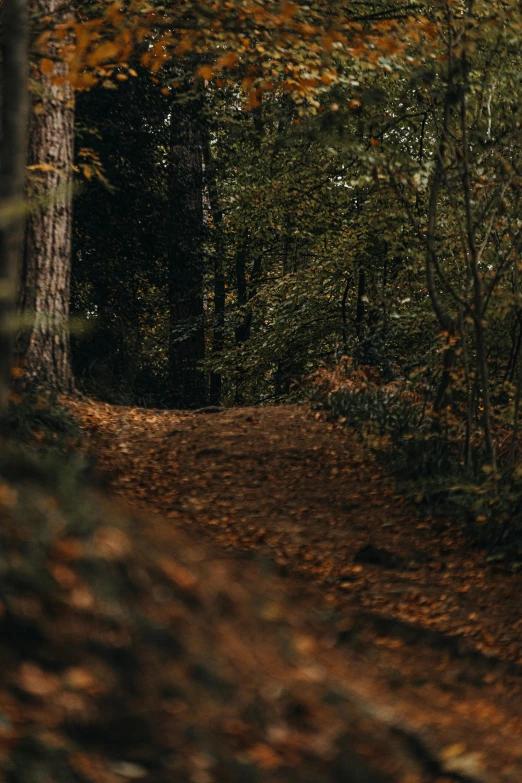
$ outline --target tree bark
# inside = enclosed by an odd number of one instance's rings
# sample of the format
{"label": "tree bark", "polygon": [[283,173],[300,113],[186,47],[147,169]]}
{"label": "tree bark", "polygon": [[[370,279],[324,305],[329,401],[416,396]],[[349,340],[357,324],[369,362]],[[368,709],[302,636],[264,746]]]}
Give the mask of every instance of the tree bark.
{"label": "tree bark", "polygon": [[203,258],[203,152],[201,134],[199,128],[201,101],[192,97],[173,106],[171,123],[170,172],[169,183],[170,221],[169,278],[170,326],[169,363],[170,396],[172,408],[200,408],[206,404],[206,377],[200,365],[205,356],[205,346],[203,294],[204,263]]}
{"label": "tree bark", "polygon": [[346,281],[341,304],[342,326],[342,334],[344,355],[347,356],[348,354],[348,335],[347,312],[347,300],[349,291],[351,284],[351,278],[349,275],[346,279]]}
{"label": "tree bark", "polygon": [[[18,357],[24,368],[26,381],[51,391],[67,393],[74,389],[70,358],[69,317],[72,217],[72,180],[74,156],[74,92],[68,80],[65,64],[56,61],[54,74],[50,76],[41,73],[34,94],[29,133],[29,165],[34,167],[34,185],[31,192],[32,207],[26,223],[25,242],[18,303],[24,325],[17,344]],[[61,5],[60,0],[37,0],[38,12],[55,16]]]}
{"label": "tree bark", "polygon": [[[205,146],[205,166],[207,178],[207,186],[213,225],[214,245],[213,256],[214,291],[214,314],[212,340],[212,353],[218,355],[223,351],[224,343],[225,310],[226,302],[226,293],[224,267],[225,244],[223,230],[223,213],[220,205],[215,165],[208,140]],[[212,370],[210,374],[210,383],[209,400],[211,405],[219,405],[221,400],[222,377],[220,372]]]}
{"label": "tree bark", "polygon": [[358,340],[361,342],[363,338],[363,330],[365,310],[366,280],[365,270],[361,267],[359,271],[357,302],[355,324],[355,329]]}
{"label": "tree bark", "polygon": [[473,319],[475,327],[477,362],[482,384],[483,418],[484,440],[493,471],[496,472],[496,447],[493,435],[489,381],[488,356],[486,333],[484,320],[485,308],[484,285],[479,263],[481,259],[476,240],[476,228],[472,212],[473,194],[471,178],[470,149],[467,114],[467,98],[469,65],[465,53],[462,59],[465,78],[465,88],[462,94],[460,109],[461,116],[462,156],[463,174],[462,176],[466,219],[466,226],[470,263],[474,289],[473,304]]}
{"label": "tree bark", "polygon": [[427,286],[433,310],[442,329],[447,334],[448,346],[444,351],[442,376],[434,399],[434,410],[439,411],[446,406],[447,393],[452,380],[452,373],[457,357],[455,344],[456,326],[455,320],[445,308],[441,300],[438,289],[437,276],[439,268],[436,244],[437,210],[439,198],[443,183],[445,171],[445,160],[450,114],[448,97],[452,84],[450,78],[445,101],[441,133],[438,146],[434,173],[430,189],[428,208],[428,220],[426,238],[426,272]]}
{"label": "tree bark", "polygon": [[14,317],[16,296],[16,282],[23,240],[24,191],[25,187],[28,112],[28,59],[29,37],[26,0],[4,0],[0,16],[0,74],[1,96],[0,157],[0,422],[4,421],[7,412],[13,340]]}

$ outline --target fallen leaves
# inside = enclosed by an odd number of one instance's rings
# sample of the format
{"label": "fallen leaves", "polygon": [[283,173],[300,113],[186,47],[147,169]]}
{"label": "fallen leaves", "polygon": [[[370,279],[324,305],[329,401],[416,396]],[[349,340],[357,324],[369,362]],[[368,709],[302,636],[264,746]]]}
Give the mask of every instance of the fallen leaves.
{"label": "fallen leaves", "polygon": [[35,664],[29,662],[25,662],[21,664],[18,674],[18,682],[21,688],[32,695],[40,697],[45,697],[56,693],[60,687],[60,680],[57,676],[43,670]]}
{"label": "fallen leaves", "polygon": [[[86,431],[94,437],[102,468],[112,475],[114,490],[150,509],[158,519],[153,528],[158,535],[164,517],[183,523],[189,517],[191,527],[226,549],[263,550],[283,566],[328,589],[326,600],[341,605],[352,602],[448,633],[465,635],[473,645],[486,652],[498,649],[504,625],[513,626],[518,608],[510,598],[510,585],[489,569],[486,575],[480,553],[472,553],[462,535],[449,525],[441,529],[429,516],[421,520],[404,507],[404,499],[395,493],[393,482],[378,469],[371,455],[339,428],[325,424],[319,415],[313,419],[303,410],[288,408],[223,411],[219,417],[200,417],[187,412],[151,411],[75,401],[71,404]],[[469,601],[480,601],[487,580],[487,591],[496,590],[495,607],[502,606],[502,620],[498,620],[498,609],[469,612]],[[168,528],[160,534],[168,541]],[[510,644],[509,655],[513,655],[514,639]],[[522,641],[517,654],[522,661]]]}
{"label": "fallen leaves", "polygon": [[96,532],[94,538],[94,546],[97,554],[102,557],[108,560],[121,560],[128,556],[132,549],[131,541],[126,533],[122,530],[112,527],[103,527]]}
{"label": "fallen leaves", "polygon": [[[240,584],[225,590],[217,567],[206,584],[192,566],[205,560],[204,554],[193,559],[177,550],[180,527],[224,550],[259,552],[280,564],[288,594],[305,593],[310,603],[327,604],[347,623],[339,626],[339,636],[348,643],[357,638],[381,668],[392,665],[400,674],[390,676],[394,697],[415,720],[428,720],[430,699],[439,706],[438,723],[431,717],[430,731],[446,732],[439,763],[448,772],[471,775],[482,763],[466,732],[479,730],[472,716],[479,714],[478,701],[469,683],[457,685],[450,655],[429,652],[420,642],[413,653],[409,641],[390,632],[354,631],[348,620],[358,608],[444,635],[460,634],[476,651],[500,650],[504,656],[522,660],[522,639],[515,633],[504,643],[506,628],[516,628],[518,613],[517,589],[521,577],[506,577],[485,566],[480,553],[472,551],[461,533],[443,520],[421,519],[411,511],[369,454],[344,431],[309,415],[304,409],[288,408],[225,411],[218,417],[203,417],[184,412],[150,411],[75,401],[71,403],[117,493],[145,509],[142,535],[162,552],[155,563],[168,587],[152,586],[145,576],[138,578],[150,596],[147,611],[165,627],[164,612],[182,613],[171,606],[173,594],[189,605],[213,590],[218,611],[234,613],[243,602]],[[109,565],[129,559],[128,541],[118,528],[109,525],[98,530],[91,547],[76,557],[63,542],[54,552],[55,580],[77,596],[73,605],[88,615],[97,610],[81,579],[70,577],[86,552],[102,558]],[[273,775],[286,755],[274,739],[247,737],[232,716],[226,730],[243,744],[245,756]],[[219,636],[243,673],[264,655],[261,644],[242,647],[222,627]],[[287,678],[301,688],[318,687],[328,673],[311,660],[303,660]],[[283,598],[257,601],[255,614],[267,627],[290,620]],[[295,634],[291,648],[297,655],[312,660],[318,650],[305,634]],[[182,721],[190,711],[178,696],[165,702],[165,714]],[[502,691],[496,679],[489,683],[480,675],[481,688],[491,688],[490,699],[500,699]],[[199,672],[205,682],[215,681],[216,672]],[[463,722],[462,735],[451,743],[452,736]],[[280,687],[274,705],[284,696]],[[468,665],[458,664],[459,674]]]}

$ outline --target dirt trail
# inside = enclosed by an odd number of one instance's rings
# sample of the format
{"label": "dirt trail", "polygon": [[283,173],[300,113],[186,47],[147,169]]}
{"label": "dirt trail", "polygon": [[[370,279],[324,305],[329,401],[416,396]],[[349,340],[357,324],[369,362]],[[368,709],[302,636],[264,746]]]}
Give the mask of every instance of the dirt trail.
{"label": "dirt trail", "polygon": [[173,525],[180,525],[233,552],[249,550],[276,563],[290,592],[304,594],[312,609],[333,624],[353,663],[355,689],[394,710],[437,749],[462,776],[487,770],[491,780],[522,781],[522,615],[520,607],[522,576],[506,574],[484,564],[484,556],[451,524],[420,516],[397,495],[393,483],[355,439],[344,430],[315,417],[303,407],[235,409],[213,414],[150,411],[73,401],[72,408],[93,440],[93,447],[114,491],[150,511],[148,536],[168,550]]}

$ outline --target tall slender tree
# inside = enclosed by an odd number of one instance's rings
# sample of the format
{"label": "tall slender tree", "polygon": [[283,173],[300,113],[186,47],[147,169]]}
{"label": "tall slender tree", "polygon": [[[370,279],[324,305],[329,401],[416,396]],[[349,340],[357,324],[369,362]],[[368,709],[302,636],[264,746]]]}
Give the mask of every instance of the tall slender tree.
{"label": "tall slender tree", "polygon": [[[213,245],[213,296],[214,302],[212,340],[212,352],[217,358],[224,349],[225,335],[224,331],[225,323],[226,290],[225,279],[225,254],[226,250],[223,226],[223,213],[219,198],[217,175],[215,163],[208,138],[205,144],[204,153],[205,169],[212,221],[214,238]],[[221,401],[222,377],[220,371],[210,370],[209,399],[211,405],[219,405]]]}
{"label": "tall slender tree", "polygon": [[[33,81],[33,104],[30,122],[29,147],[29,164],[35,174],[32,192],[33,207],[26,223],[25,245],[20,283],[19,306],[25,325],[18,341],[18,353],[28,381],[58,392],[70,392],[73,388],[69,339],[69,307],[72,211],[72,181],[74,146],[74,92],[68,80],[66,65],[58,60],[44,58],[38,78]],[[40,14],[56,17],[62,7],[61,0],[38,0],[37,5]]]}
{"label": "tall slender tree", "polygon": [[171,117],[171,131],[169,189],[170,242],[169,255],[169,299],[170,313],[169,376],[172,406],[178,408],[200,407],[206,403],[206,377],[200,365],[205,356],[204,309],[203,289],[204,273],[203,244],[204,229],[203,210],[203,149],[200,129],[201,113],[201,99],[196,95],[188,93],[183,99],[178,100],[173,106]]}
{"label": "tall slender tree", "polygon": [[26,143],[28,116],[28,25],[26,0],[4,0],[0,14],[0,68],[1,102],[0,153],[0,418],[4,417],[7,408],[14,322],[16,280],[23,237],[24,190],[26,167]]}

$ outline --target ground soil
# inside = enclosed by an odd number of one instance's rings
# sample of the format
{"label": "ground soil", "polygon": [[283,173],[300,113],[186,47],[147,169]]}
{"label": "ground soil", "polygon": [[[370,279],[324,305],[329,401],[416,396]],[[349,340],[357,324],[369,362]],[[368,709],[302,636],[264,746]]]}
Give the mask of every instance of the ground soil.
{"label": "ground soil", "polygon": [[458,778],[522,782],[522,613],[520,607],[522,577],[490,566],[457,523],[422,515],[399,496],[393,482],[353,434],[299,406],[233,409],[219,412],[164,412],[112,406],[90,401],[69,403],[89,438],[91,449],[113,492],[142,508],[148,538],[167,553],[177,543],[174,531],[185,528],[220,551],[255,554],[269,570],[280,571],[287,594],[300,597],[321,620],[329,624],[353,672],[352,691],[397,716]]}

